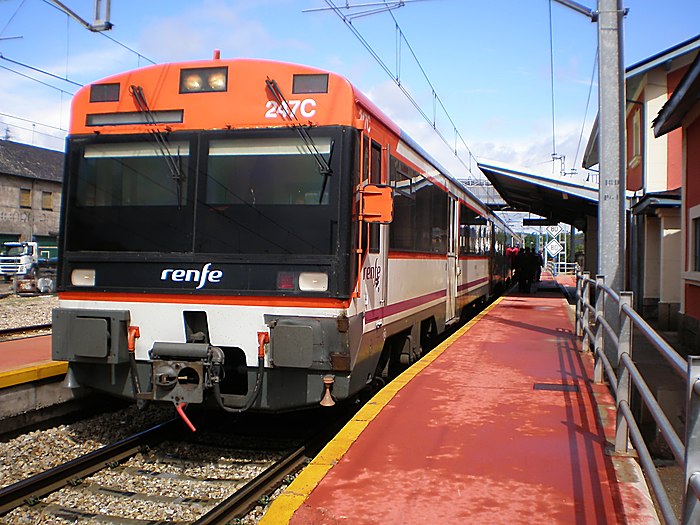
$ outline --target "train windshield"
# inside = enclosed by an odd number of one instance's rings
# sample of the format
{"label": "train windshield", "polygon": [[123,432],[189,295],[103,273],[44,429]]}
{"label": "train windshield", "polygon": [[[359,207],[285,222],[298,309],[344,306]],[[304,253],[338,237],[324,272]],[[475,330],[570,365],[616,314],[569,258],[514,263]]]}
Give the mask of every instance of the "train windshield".
{"label": "train windshield", "polygon": [[66,249],[70,251],[121,251],[140,252],[241,254],[262,255],[271,254],[330,255],[336,250],[337,205],[331,205],[338,188],[336,177],[330,176],[325,189],[322,164],[331,162],[334,142],[330,136],[317,136],[310,140],[285,130],[284,136],[275,137],[225,136],[213,132],[198,139],[164,142],[157,137],[150,142],[94,143],[77,147],[72,162],[66,230]]}
{"label": "train windshield", "polygon": [[331,219],[328,192],[322,192],[323,181],[318,164],[319,156],[328,161],[332,148],[331,139],[326,137],[315,139],[312,145],[297,137],[210,140],[208,150],[207,169],[204,175],[205,195],[199,209],[195,251],[211,253],[226,253],[331,254]]}

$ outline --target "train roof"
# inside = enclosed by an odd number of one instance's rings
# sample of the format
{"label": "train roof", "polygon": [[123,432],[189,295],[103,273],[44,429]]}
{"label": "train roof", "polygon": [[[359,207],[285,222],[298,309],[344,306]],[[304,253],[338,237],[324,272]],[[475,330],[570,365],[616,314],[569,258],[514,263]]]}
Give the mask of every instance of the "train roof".
{"label": "train roof", "polygon": [[[82,88],[77,92],[73,100],[74,112],[77,107],[84,109],[87,116],[91,111],[111,112],[113,115],[137,109],[133,101],[126,97],[116,100],[98,102],[96,108],[90,91],[94,85],[119,84],[123,93],[132,87],[132,83],[143,84],[147,97],[159,97],[158,108],[173,104],[174,98],[163,89],[166,78],[173,79],[179,77],[182,70],[197,68],[236,67],[240,73],[253,71],[260,75],[265,74],[268,78],[277,76],[277,81],[291,84],[293,74],[325,74],[329,76],[329,86],[332,78],[337,89],[344,85],[347,95],[347,101],[361,106],[450,182],[456,190],[461,191],[481,207],[480,212],[484,214],[491,214],[490,209],[483,203],[462,183],[429,154],[361,91],[345,77],[327,70],[307,65],[270,60],[245,58],[225,59],[214,58],[207,60],[168,63],[152,65],[106,77]],[[210,114],[215,106],[214,114],[223,122],[228,116],[221,116],[223,104],[218,104],[228,93],[207,93],[208,99],[196,106],[192,98],[188,100],[196,110],[206,106]],[[332,109],[335,121],[355,124],[355,116],[342,108],[342,104],[336,104]],[[71,134],[94,133],[85,122],[71,119]],[[237,106],[236,118],[241,118],[241,125],[259,126],[250,115],[238,116],[242,113]],[[138,123],[131,127],[119,124],[115,129],[119,129],[126,133],[134,133]],[[190,121],[183,120],[181,124],[183,129],[197,129],[197,125]],[[179,129],[177,123],[171,124],[174,131]],[[238,81],[238,77],[231,75],[233,82]],[[203,119],[197,114],[198,124]]]}

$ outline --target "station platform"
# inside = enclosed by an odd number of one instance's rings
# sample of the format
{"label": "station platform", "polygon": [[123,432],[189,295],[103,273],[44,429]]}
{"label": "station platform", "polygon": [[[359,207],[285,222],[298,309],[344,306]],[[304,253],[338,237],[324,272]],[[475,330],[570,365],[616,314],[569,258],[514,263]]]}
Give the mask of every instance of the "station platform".
{"label": "station platform", "polygon": [[260,523],[268,525],[405,524],[429,523],[452,524],[659,524],[658,519],[639,466],[633,457],[612,455],[615,423],[614,402],[606,387],[592,383],[592,356],[581,353],[570,307],[559,288],[571,284],[544,275],[537,293],[513,294],[502,297],[378,393],[315,458],[273,503]]}
{"label": "station platform", "polygon": [[46,335],[21,339],[0,342],[0,388],[6,388],[47,378],[64,375],[67,370],[67,363],[51,361],[51,335]]}

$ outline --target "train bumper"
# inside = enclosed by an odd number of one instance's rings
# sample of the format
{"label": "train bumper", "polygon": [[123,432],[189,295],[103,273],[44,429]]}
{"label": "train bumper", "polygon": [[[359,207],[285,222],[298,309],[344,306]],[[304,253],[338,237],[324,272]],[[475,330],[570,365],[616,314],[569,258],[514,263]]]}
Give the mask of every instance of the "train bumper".
{"label": "train bumper", "polygon": [[[135,360],[129,346],[131,317],[129,310],[91,310],[60,308],[53,311],[53,328],[52,355],[55,360],[69,361],[70,386],[83,386],[133,400],[212,405],[227,410],[283,411],[318,405],[327,391],[323,380],[332,377],[331,395],[339,401],[355,394],[356,386],[351,387],[350,360],[345,345],[338,345],[337,325],[346,326],[347,322],[339,323],[334,319],[268,318],[271,339],[260,343],[257,368],[246,365],[245,353],[239,348],[220,348],[207,343],[183,343],[155,342],[149,353],[149,360]],[[329,346],[331,328],[335,331],[333,344]],[[264,367],[265,357],[272,366]]]}

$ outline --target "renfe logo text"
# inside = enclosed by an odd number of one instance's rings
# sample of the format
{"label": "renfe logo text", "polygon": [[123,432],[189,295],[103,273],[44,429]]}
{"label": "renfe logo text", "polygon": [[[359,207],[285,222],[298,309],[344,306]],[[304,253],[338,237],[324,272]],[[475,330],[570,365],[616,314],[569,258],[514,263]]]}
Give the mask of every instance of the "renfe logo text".
{"label": "renfe logo text", "polygon": [[197,289],[203,288],[207,282],[212,283],[220,283],[224,272],[220,270],[213,270],[209,271],[212,263],[208,263],[203,266],[202,270],[190,269],[164,269],[161,274],[161,280],[165,281],[169,280],[175,282],[193,282],[198,283]]}

